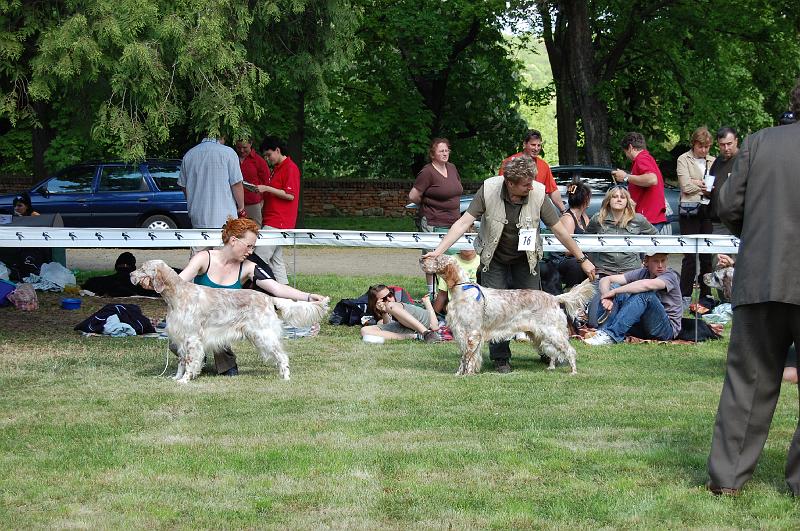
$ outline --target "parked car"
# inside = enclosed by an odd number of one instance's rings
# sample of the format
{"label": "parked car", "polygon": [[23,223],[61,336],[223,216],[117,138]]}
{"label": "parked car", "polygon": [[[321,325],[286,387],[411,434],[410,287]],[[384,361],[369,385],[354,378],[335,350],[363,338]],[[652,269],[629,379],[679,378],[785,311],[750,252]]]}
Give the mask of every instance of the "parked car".
{"label": "parked car", "polygon": [[[191,228],[185,196],[178,184],[181,161],[161,159],[132,164],[121,162],[88,162],[68,167],[55,175],[36,184],[29,192],[34,210],[42,214],[60,213],[66,227],[148,228],[157,229]],[[12,214],[14,195],[0,196],[0,214]]]}
{"label": "parked car", "polygon": [[[599,211],[603,199],[608,189],[615,184],[611,172],[613,168],[598,166],[570,165],[556,166],[551,168],[554,178],[562,196],[565,206],[567,202],[567,187],[577,176],[592,189],[592,199],[586,213],[590,218]],[[667,217],[672,226],[673,234],[679,234],[678,211],[680,192],[678,188],[665,184],[665,197],[673,213]],[[471,193],[460,197],[460,213],[465,212],[474,197]],[[417,204],[409,203],[406,208],[417,208]]]}

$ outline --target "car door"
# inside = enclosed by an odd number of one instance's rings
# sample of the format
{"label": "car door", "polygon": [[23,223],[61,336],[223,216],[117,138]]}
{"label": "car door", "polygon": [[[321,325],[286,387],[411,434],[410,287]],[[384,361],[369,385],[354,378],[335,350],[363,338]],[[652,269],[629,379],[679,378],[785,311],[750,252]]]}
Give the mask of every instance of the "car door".
{"label": "car door", "polygon": [[143,213],[147,211],[154,198],[154,194],[150,189],[145,180],[141,167],[133,164],[104,164],[100,169],[96,190],[91,205],[93,226],[98,227],[123,228],[133,228],[139,226],[139,220]]}
{"label": "car door", "polygon": [[31,196],[34,209],[43,214],[60,213],[65,227],[86,227],[92,224],[91,210],[92,194],[97,167],[93,165],[80,165],[67,168],[60,173],[46,181],[32,191]]}
{"label": "car door", "polygon": [[159,213],[167,213],[176,223],[180,228],[191,228],[191,223],[189,219],[186,197],[178,183],[181,161],[150,161],[147,165],[147,172],[156,191],[157,204]]}

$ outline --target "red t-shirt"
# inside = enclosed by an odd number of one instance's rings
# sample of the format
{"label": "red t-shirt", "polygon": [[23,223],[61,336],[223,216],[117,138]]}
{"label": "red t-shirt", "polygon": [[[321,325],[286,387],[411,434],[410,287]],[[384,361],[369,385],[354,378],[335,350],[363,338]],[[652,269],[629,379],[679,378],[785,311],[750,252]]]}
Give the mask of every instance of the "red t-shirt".
{"label": "red t-shirt", "polygon": [[268,185],[284,191],[289,194],[293,195],[293,199],[289,201],[280,198],[269,192],[264,192],[263,219],[262,224],[280,229],[294,229],[296,225],[300,190],[300,170],[288,155],[284,160],[273,168],[272,176]]}
{"label": "red t-shirt", "polygon": [[[244,160],[240,160],[240,166],[244,181],[254,185],[265,185],[269,184],[270,176],[269,168],[265,160],[254,151],[252,151]],[[248,191],[245,187],[244,194],[244,201],[245,205],[250,205],[259,203],[263,200],[261,192]]]}
{"label": "red t-shirt", "polygon": [[[545,186],[545,191],[548,195],[557,190],[558,188],[551,171],[550,167],[541,157],[537,156],[535,159],[537,170],[537,175],[535,180]],[[519,152],[504,159],[498,172],[501,177],[504,173],[505,163],[514,158],[525,155],[525,152]]]}
{"label": "red t-shirt", "polygon": [[654,173],[657,177],[658,182],[654,185],[649,187],[644,187],[629,183],[628,187],[631,197],[636,203],[636,213],[640,213],[652,224],[666,222],[666,212],[663,177],[655,160],[647,150],[643,150],[635,157],[631,170],[631,174],[638,175],[649,173]]}

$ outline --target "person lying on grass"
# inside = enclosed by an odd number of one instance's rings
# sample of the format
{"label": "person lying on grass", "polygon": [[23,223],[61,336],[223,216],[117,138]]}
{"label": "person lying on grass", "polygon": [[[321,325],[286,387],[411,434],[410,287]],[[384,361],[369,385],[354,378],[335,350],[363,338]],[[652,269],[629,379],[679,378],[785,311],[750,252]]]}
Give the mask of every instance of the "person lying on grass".
{"label": "person lying on grass", "polygon": [[378,324],[361,327],[361,335],[365,342],[382,343],[386,340],[420,339],[428,343],[434,343],[442,340],[438,333],[439,326],[437,317],[427,294],[422,299],[424,308],[410,304],[396,301],[394,292],[383,283],[369,287],[368,293],[367,314],[374,316]]}
{"label": "person lying on grass", "polygon": [[678,276],[668,265],[669,254],[648,252],[644,260],[643,267],[626,273],[603,277],[600,281],[599,286],[601,309],[599,313],[601,325],[596,335],[585,340],[588,345],[608,345],[622,342],[627,334],[644,339],[672,340],[680,333],[683,308]]}

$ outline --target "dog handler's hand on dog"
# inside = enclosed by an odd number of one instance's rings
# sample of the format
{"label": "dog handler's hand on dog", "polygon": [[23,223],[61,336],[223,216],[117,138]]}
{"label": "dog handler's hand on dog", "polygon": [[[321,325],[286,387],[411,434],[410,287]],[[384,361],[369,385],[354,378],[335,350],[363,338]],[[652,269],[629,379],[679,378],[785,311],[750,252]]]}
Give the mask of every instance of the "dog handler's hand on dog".
{"label": "dog handler's hand on dog", "polygon": [[596,271],[595,267],[585,254],[581,251],[577,244],[563,224],[559,221],[554,225],[550,227],[553,233],[557,238],[574,257],[578,260],[583,271],[591,281],[595,281]]}
{"label": "dog handler's hand on dog", "polygon": [[448,249],[471,228],[476,218],[467,212],[465,212],[451,227],[435,250],[428,253],[422,256],[422,259],[440,256],[443,253]]}

